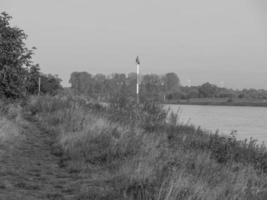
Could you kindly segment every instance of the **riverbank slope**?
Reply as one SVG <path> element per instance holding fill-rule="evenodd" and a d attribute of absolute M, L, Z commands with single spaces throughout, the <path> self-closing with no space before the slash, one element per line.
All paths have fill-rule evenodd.
<path fill-rule="evenodd" d="M 206 132 L 191 126 L 177 124 L 177 116 L 173 113 L 167 125 L 165 119 L 166 115 L 159 105 L 148 103 L 139 107 L 128 105 L 124 108 L 123 106 L 113 105 L 109 108 L 104 108 L 100 105 L 81 102 L 72 97 L 41 97 L 31 99 L 22 111 L 26 124 L 21 130 L 22 140 L 11 149 L 1 146 L 4 152 L 1 156 L 1 182 L 0 193 L 2 198 L 7 197 L 11 199 L 97 199 L 132 199 L 140 200 L 151 199 L 168 200 L 181 199 L 218 200 L 227 199 L 231 200 L 256 199 L 264 200 L 267 196 L 267 155 L 265 147 L 257 145 L 252 141 L 239 141 L 232 137 L 224 137 Z"/>

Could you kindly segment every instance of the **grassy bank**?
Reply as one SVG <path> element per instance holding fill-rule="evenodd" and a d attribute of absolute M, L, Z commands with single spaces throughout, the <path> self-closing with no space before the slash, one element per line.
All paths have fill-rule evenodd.
<path fill-rule="evenodd" d="M 147 103 L 138 107 L 132 104 L 126 106 L 116 102 L 106 109 L 97 104 L 85 103 L 77 98 L 64 96 L 60 97 L 49 97 L 33 98 L 24 109 L 24 115 L 33 117 L 42 129 L 53 135 L 57 138 L 53 146 L 52 151 L 61 158 L 60 166 L 83 178 L 87 177 L 80 189 L 79 199 L 97 199 L 168 200 L 178 199 L 183 200 L 220 200 L 267 199 L 267 154 L 264 146 L 260 146 L 254 141 L 239 141 L 234 136 L 225 137 L 205 132 L 192 126 L 188 126 L 177 124 L 177 114 L 170 114 L 171 118 L 166 122 L 166 113 L 159 105 L 152 103 Z"/>

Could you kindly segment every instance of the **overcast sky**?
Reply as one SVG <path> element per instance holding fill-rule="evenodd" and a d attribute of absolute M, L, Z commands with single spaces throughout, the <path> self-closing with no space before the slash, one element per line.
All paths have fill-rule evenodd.
<path fill-rule="evenodd" d="M 36 46 L 37 50 L 33 60 L 40 64 L 43 72 L 57 74 L 63 79 L 63 84 L 67 85 L 71 71 L 87 71 L 91 73 L 99 73 L 128 72 L 135 71 L 135 57 L 139 55 L 143 73 L 154 73 L 161 74 L 169 72 L 176 72 L 185 86 L 190 80 L 194 86 L 208 81 L 216 84 L 234 88 L 267 88 L 267 0 L 261 0 L 133 0 L 14 0 L 0 0 L 0 9 L 7 12 L 13 17 L 12 24 L 21 28 L 29 35 L 27 43 L 29 47 Z"/>

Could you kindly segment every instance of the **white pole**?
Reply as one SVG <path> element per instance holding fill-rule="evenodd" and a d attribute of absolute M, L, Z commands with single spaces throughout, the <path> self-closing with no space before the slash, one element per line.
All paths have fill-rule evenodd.
<path fill-rule="evenodd" d="M 139 76 L 140 70 L 140 66 L 137 62 L 137 81 L 136 88 L 137 100 L 137 104 L 139 104 Z"/>
<path fill-rule="evenodd" d="M 140 70 L 140 66 L 141 65 L 137 64 L 137 89 L 136 93 L 139 94 L 139 75 L 140 71 L 138 70 Z"/>

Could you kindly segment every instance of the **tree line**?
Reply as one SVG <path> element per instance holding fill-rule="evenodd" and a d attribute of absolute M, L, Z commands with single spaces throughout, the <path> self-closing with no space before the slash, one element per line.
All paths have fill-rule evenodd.
<path fill-rule="evenodd" d="M 38 86 L 39 78 L 41 81 L 41 93 L 46 94 L 55 94 L 57 90 L 62 88 L 60 84 L 61 80 L 56 76 L 49 74 L 48 75 L 40 72 L 40 66 L 32 61 L 32 57 L 36 48 L 34 47 L 30 49 L 26 47 L 25 41 L 27 38 L 27 36 L 23 30 L 17 27 L 11 26 L 10 21 L 13 18 L 3 11 L 0 15 L 0 98 L 13 98 L 13 99 L 25 97 L 29 95 L 33 95 L 38 93 Z"/>
<path fill-rule="evenodd" d="M 108 100 L 117 96 L 122 96 L 136 98 L 136 90 L 137 74 L 132 72 L 128 74 L 120 73 L 116 73 L 109 75 L 99 74 L 93 75 L 87 72 L 72 72 L 69 82 L 73 91 L 77 94 L 82 94 L 86 95 L 103 100 Z M 163 100 L 166 96 L 179 91 L 181 86 L 180 81 L 176 73 L 168 73 L 164 75 L 150 74 L 143 75 L 140 77 L 141 81 L 140 86 L 140 97 L 153 100 Z"/>
<path fill-rule="evenodd" d="M 176 93 L 171 94 L 168 98 L 171 99 L 183 99 L 202 98 L 226 98 L 231 99 L 235 98 L 246 99 L 267 99 L 267 90 L 259 89 L 248 89 L 236 90 L 223 87 L 219 87 L 214 84 L 208 82 L 198 86 L 187 87 L 189 86 L 181 87 L 180 91 Z"/>
<path fill-rule="evenodd" d="M 261 90 L 251 89 L 235 90 L 217 86 L 208 82 L 198 86 L 182 86 L 178 76 L 176 73 L 171 72 L 164 75 L 150 74 L 141 75 L 140 92 L 140 98 L 160 101 L 167 100 L 174 100 L 198 98 L 226 98 L 230 99 L 235 98 L 258 99 L 267 99 L 267 90 Z M 132 72 L 128 74 L 120 73 L 115 73 L 110 75 L 98 74 L 93 75 L 87 72 L 73 72 L 69 81 L 72 90 L 79 95 L 81 94 L 102 100 L 108 100 L 118 96 L 122 96 L 136 98 L 136 90 L 137 74 Z"/>

